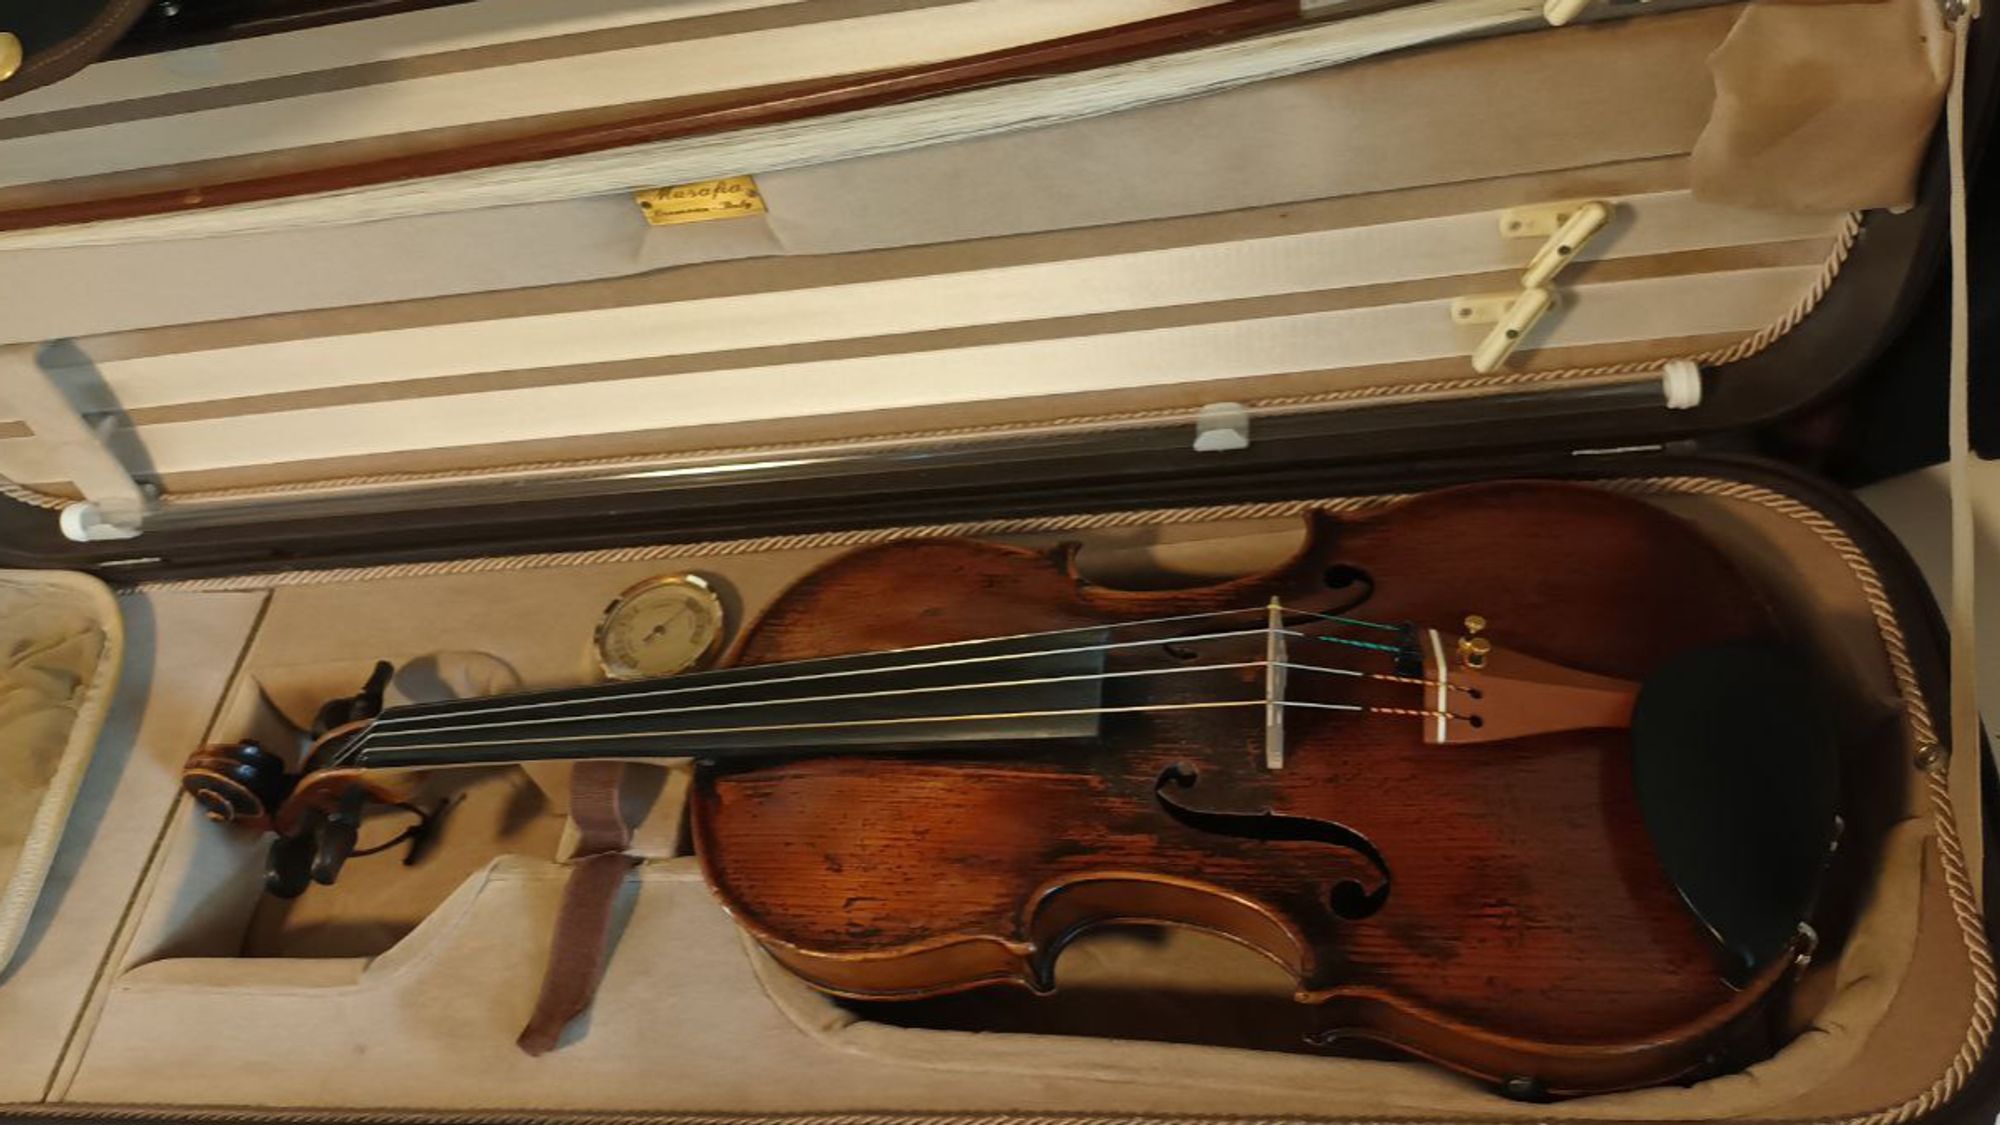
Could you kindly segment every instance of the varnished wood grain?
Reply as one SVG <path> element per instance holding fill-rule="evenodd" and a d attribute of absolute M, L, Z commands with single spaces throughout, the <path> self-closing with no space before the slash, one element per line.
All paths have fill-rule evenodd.
<path fill-rule="evenodd" d="M 1262 766 L 1262 715 L 1253 710 L 1110 716 L 1102 740 L 924 760 L 842 757 L 698 774 L 693 801 L 697 850 L 724 904 L 785 963 L 824 989 L 861 998 L 929 995 L 1001 981 L 1056 988 L 1061 943 L 1095 922 L 1129 918 L 1195 925 L 1231 934 L 1288 967 L 1330 1023 L 1492 1079 L 1529 1076 L 1560 1092 L 1664 1081 L 1698 1063 L 1713 1036 L 1769 992 L 1777 967 L 1740 992 L 1725 984 L 1720 950 L 1680 900 L 1653 856 L 1635 803 L 1626 731 L 1575 731 L 1469 746 L 1425 746 L 1415 719 L 1327 712 L 1290 712 L 1287 767 L 1273 773 Z M 1693 528 L 1641 502 L 1579 486 L 1508 482 L 1439 492 L 1363 518 L 1317 517 L 1299 555 L 1270 572 L 1196 590 L 1121 592 L 1083 582 L 1066 557 L 965 540 L 894 543 L 850 553 L 795 585 L 740 640 L 731 660 L 763 662 L 1260 604 L 1275 594 L 1289 606 L 1337 609 L 1355 593 L 1326 587 L 1329 566 L 1358 566 L 1375 580 L 1363 617 L 1447 628 L 1478 612 L 1496 644 L 1576 669 L 1636 681 L 1667 656 L 1704 644 L 1770 635 L 1776 628 L 1760 597 Z M 1337 820 L 1369 836 L 1389 861 L 1394 889 L 1380 913 L 1356 922 L 1334 916 L 1326 891 L 1339 878 L 1375 879 L 1359 858 L 1317 843 L 1239 839 L 1198 831 L 1164 814 L 1153 794 L 1157 777 L 1180 762 L 1200 775 L 1178 798 L 1198 807 Z M 1404 685 L 1294 676 L 1294 694 L 1309 699 L 1421 707 Z M 1169 702 L 1226 689 L 1216 676 L 1122 680 L 1119 699 Z M 1254 695 L 1259 674 L 1244 669 L 1229 690 Z"/>

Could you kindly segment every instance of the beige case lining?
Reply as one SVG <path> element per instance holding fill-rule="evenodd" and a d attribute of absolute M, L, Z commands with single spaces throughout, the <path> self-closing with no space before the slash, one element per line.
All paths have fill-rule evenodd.
<path fill-rule="evenodd" d="M 1276 1116 L 1519 1116 L 1518 1108 L 1428 1067 L 1161 1044 L 895 1028 L 854 1018 L 767 966 L 716 909 L 684 857 L 643 865 L 630 887 L 607 987 L 580 1038 L 533 1063 L 514 1052 L 563 876 L 545 828 L 522 835 L 526 853 L 490 863 L 471 855 L 468 876 L 421 903 L 421 923 L 382 955 L 301 960 L 230 957 L 250 931 L 260 848 L 185 814 L 174 814 L 128 931 L 59 1075 L 56 1102 L 292 1105 L 421 1107 L 523 1112 L 552 1104 L 626 1112 L 899 1110 L 947 1115 L 1233 1113 Z M 1167 557 L 1185 573 L 1224 574 L 1292 542 L 1294 503 L 1020 521 L 384 568 L 266 579 L 189 581 L 147 596 L 211 596 L 223 587 L 275 587 L 273 604 L 215 734 L 228 737 L 256 725 L 262 678 L 291 700 L 342 687 L 371 658 L 444 648 L 492 648 L 533 684 L 575 679 L 585 655 L 553 622 L 594 612 L 606 590 L 668 565 L 704 565 L 730 577 L 752 608 L 804 567 L 844 546 L 913 531 L 1004 536 L 1033 543 L 1083 533 L 1086 565 L 1146 568 Z M 1969 893 L 1941 766 L 1909 777 L 1905 824 L 1885 837 L 1884 872 L 1857 938 L 1815 978 L 1829 991 L 1809 1033 L 1751 1072 L 1688 1089 L 1661 1089 L 1537 1107 L 1538 1118 L 1629 1120 L 1766 1116 L 1904 1121 L 1937 1105 L 1963 1082 L 1989 1034 L 1994 986 L 1982 930 Z M 1618 483 L 1694 519 L 1802 605 L 1847 674 L 1903 716 L 1893 760 L 1914 761 L 1936 737 L 1892 610 L 1868 559 L 1833 523 L 1804 504 L 1760 487 L 1698 477 Z M 401 871 L 390 864 L 371 899 L 365 872 L 352 872 L 364 911 L 388 909 Z M 270 1056 L 263 1045 L 290 1037 L 319 1050 Z M 488 811 L 525 791 L 502 781 Z"/>
<path fill-rule="evenodd" d="M 103 582 L 85 575 L 58 571 L 0 571 L 0 706 L 0 982 L 29 925 L 115 692 L 122 663 L 124 632 L 116 600 Z"/>

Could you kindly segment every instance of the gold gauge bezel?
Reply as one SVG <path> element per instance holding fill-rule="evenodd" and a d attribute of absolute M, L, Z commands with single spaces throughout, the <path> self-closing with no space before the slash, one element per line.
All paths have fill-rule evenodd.
<path fill-rule="evenodd" d="M 714 584 L 700 575 L 692 573 L 676 573 L 650 577 L 624 589 L 606 606 L 594 631 L 592 642 L 593 654 L 600 673 L 607 679 L 622 680 L 657 678 L 703 669 L 711 664 L 722 649 L 728 630 L 728 615 Z M 610 656 L 607 642 L 621 615 L 633 604 L 652 592 L 667 587 L 678 587 L 694 592 L 698 603 L 713 616 L 716 626 L 707 645 L 685 664 L 670 670 L 649 672 L 622 666 Z"/>

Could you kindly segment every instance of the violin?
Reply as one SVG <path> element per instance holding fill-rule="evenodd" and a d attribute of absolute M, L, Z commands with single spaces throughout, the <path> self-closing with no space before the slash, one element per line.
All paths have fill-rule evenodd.
<path fill-rule="evenodd" d="M 1819 688 L 1766 599 L 1696 527 L 1644 501 L 1579 484 L 1506 482 L 1445 489 L 1357 514 L 1313 513 L 1297 553 L 1270 570 L 1188 590 L 1111 590 L 1082 577 L 1073 544 L 1047 552 L 969 539 L 910 539 L 851 551 L 798 580 L 744 630 L 715 671 L 336 715 L 298 768 L 254 744 L 207 748 L 190 759 L 183 783 L 210 816 L 275 833 L 269 887 L 282 895 L 335 879 L 367 805 L 406 805 L 421 771 L 534 760 L 692 760 L 691 837 L 709 883 L 729 912 L 781 964 L 826 993 L 871 1000 L 918 998 L 997 984 L 1055 990 L 1062 947 L 1094 926 L 1138 922 L 1194 927 L 1230 937 L 1287 969 L 1326 1037 L 1362 1036 L 1535 1098 L 1627 1088 L 1698 1074 L 1729 1036 L 1758 1015 L 1809 950 L 1816 885 L 1837 830 Z M 1761 785 L 1768 807 L 1742 816 L 1730 787 Z"/>

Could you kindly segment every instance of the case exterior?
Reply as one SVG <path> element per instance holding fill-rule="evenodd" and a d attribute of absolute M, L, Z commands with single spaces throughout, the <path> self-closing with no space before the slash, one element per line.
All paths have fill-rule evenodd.
<path fill-rule="evenodd" d="M 45 512 L 0 500 L 0 560 L 11 566 L 80 568 L 125 581 L 171 581 L 272 571 L 786 534 L 945 520 L 1409 490 L 1504 476 L 1598 479 L 1638 475 L 1694 475 L 1769 485 L 1830 512 L 1882 570 L 1934 709 L 1943 712 L 1943 640 L 1935 605 L 1899 544 L 1851 497 L 1792 467 L 1713 451 L 1755 443 L 1768 428 L 1834 396 L 1868 369 L 1926 299 L 1940 261 L 1945 217 L 1936 149 L 1918 205 L 1903 214 L 1870 213 L 1839 281 L 1804 322 L 1767 350 L 1727 366 L 1700 407 L 1679 413 L 1583 390 L 1563 400 L 1502 394 L 1472 401 L 1397 403 L 1355 412 L 1257 418 L 1248 448 L 1224 454 L 1195 451 L 1187 421 L 1121 431 L 939 447 L 913 459 L 858 460 L 800 474 L 783 469 L 693 480 L 605 481 L 583 491 L 538 496 L 533 488 L 453 490 L 393 512 L 333 503 L 242 526 L 149 532 L 139 544 L 78 544 L 62 539 Z M 1962 1093 L 1926 1121 L 1986 1120 L 2000 1104 L 2000 1062 L 1989 1052 Z M 1996 30 L 1988 18 L 1976 27 L 1967 116 L 1980 136 L 1989 120 Z M 97 1110 L 53 1106 L 21 1113 L 20 1120 L 94 1116 Z M 1984 775 L 1987 825 L 2000 813 L 2000 787 L 1988 762 Z M 1986 848 L 1988 931 L 1995 929 L 1995 847 Z M 141 1107 L 132 1116 L 196 1119 L 180 1110 Z"/>

